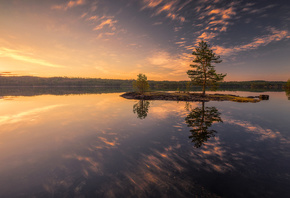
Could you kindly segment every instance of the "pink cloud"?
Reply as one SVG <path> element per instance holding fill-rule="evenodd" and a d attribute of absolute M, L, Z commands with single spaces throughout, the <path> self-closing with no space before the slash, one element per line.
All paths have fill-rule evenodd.
<path fill-rule="evenodd" d="M 271 34 L 256 38 L 251 42 L 247 44 L 243 45 L 235 46 L 230 48 L 226 48 L 222 46 L 214 46 L 213 48 L 216 54 L 227 56 L 230 55 L 243 51 L 251 50 L 256 49 L 259 47 L 268 45 L 269 44 L 272 42 L 279 41 L 283 39 L 288 39 L 289 37 L 289 32 L 285 30 L 281 30 L 281 31 L 274 29 L 276 28 L 271 28 L 270 30 Z"/>
<path fill-rule="evenodd" d="M 115 30 L 116 29 L 114 25 L 114 24 L 118 22 L 117 20 L 114 20 L 110 18 L 109 18 L 107 19 L 106 19 L 103 21 L 93 29 L 95 30 L 99 30 L 104 28 L 104 26 L 108 26 L 113 30 Z"/>
<path fill-rule="evenodd" d="M 81 5 L 85 4 L 85 0 L 70 0 L 68 3 L 59 5 L 55 5 L 51 7 L 52 9 L 61 10 L 66 10 L 70 8 L 71 8 Z"/>
<path fill-rule="evenodd" d="M 202 30 L 201 29 L 201 34 L 196 41 L 197 42 L 201 41 L 200 40 L 200 39 L 207 40 L 211 40 L 218 36 L 221 32 L 226 32 L 227 30 L 228 25 L 230 24 L 229 21 L 230 20 L 237 14 L 235 10 L 237 4 L 233 3 L 231 3 L 225 8 L 216 8 L 215 4 L 213 4 L 204 8 L 202 12 L 200 14 L 199 20 L 207 19 L 205 20 L 207 21 L 202 23 L 207 23 L 206 27 Z M 197 12 L 201 11 L 202 8 L 202 6 L 197 8 Z M 215 1 L 216 3 L 219 1 Z"/>
<path fill-rule="evenodd" d="M 212 39 L 216 37 L 217 35 L 217 33 L 209 32 L 211 33 L 206 32 L 203 32 L 198 38 L 199 40 L 203 40 L 207 41 Z"/>
<path fill-rule="evenodd" d="M 148 8 L 155 9 L 156 9 L 154 15 L 158 15 L 162 13 L 163 12 L 167 13 L 166 16 L 168 18 L 182 22 L 186 21 L 185 20 L 185 17 L 179 15 L 178 12 L 180 10 L 185 6 L 183 4 L 180 8 L 180 6 L 177 6 L 178 1 L 176 0 L 167 1 L 163 0 L 143 0 L 143 3 L 144 5 L 142 9 Z"/>

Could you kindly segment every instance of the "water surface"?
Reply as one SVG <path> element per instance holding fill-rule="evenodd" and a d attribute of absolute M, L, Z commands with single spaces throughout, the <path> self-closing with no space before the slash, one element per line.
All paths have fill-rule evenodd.
<path fill-rule="evenodd" d="M 197 102 L 155 101 L 129 100 L 119 97 L 120 93 L 95 93 L 75 95 L 51 95 L 9 96 L 5 95 L 0 98 L 0 197 L 194 197 L 287 197 L 290 180 L 290 121 L 290 102 L 284 92 L 269 92 L 270 100 L 257 103 L 211 102 L 203 103 Z M 261 93 L 235 92 L 226 92 L 241 95 L 258 95 Z"/>

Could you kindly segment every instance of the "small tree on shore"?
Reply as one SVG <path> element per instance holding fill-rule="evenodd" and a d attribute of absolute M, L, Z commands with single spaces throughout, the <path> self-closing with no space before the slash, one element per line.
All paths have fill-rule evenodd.
<path fill-rule="evenodd" d="M 196 70 L 188 70 L 187 73 L 192 81 L 193 84 L 202 86 L 202 95 L 205 96 L 205 90 L 208 86 L 212 89 L 216 89 L 218 84 L 217 83 L 223 80 L 226 75 L 227 74 L 217 74 L 214 67 L 216 67 L 211 64 L 214 63 L 221 63 L 222 61 L 218 55 L 217 57 L 210 48 L 210 47 L 206 42 L 202 41 L 201 41 L 198 46 L 192 54 L 195 56 L 193 62 L 196 64 L 189 65 L 195 69 Z"/>
<path fill-rule="evenodd" d="M 289 78 L 286 84 L 286 89 L 290 90 L 290 80 Z"/>
<path fill-rule="evenodd" d="M 149 89 L 149 84 L 147 80 L 147 78 L 145 74 L 144 74 L 141 73 L 137 75 L 137 80 L 133 82 L 133 88 L 138 91 L 142 94 Z"/>

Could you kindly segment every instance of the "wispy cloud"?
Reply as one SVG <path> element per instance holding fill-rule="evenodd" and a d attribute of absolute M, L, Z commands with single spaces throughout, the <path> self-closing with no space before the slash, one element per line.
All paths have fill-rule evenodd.
<path fill-rule="evenodd" d="M 111 18 L 101 17 L 105 19 L 101 21 L 101 23 L 96 26 L 93 30 L 98 30 L 102 29 L 106 26 L 107 26 L 113 30 L 114 32 L 116 29 L 115 25 L 118 21 L 113 19 L 113 17 Z"/>
<path fill-rule="evenodd" d="M 259 9 L 255 9 L 254 8 L 252 9 L 247 10 L 250 12 L 248 13 L 255 14 L 259 14 L 263 13 L 269 9 L 270 9 L 276 6 L 277 5 L 271 4 L 273 5 L 269 5 L 265 7 Z"/>
<path fill-rule="evenodd" d="M 217 54 L 226 56 L 230 55 L 243 51 L 253 50 L 259 48 L 257 47 L 265 46 L 273 42 L 276 42 L 281 40 L 290 38 L 289 32 L 285 30 L 278 30 L 274 28 L 269 28 L 270 34 L 255 38 L 252 42 L 249 43 L 244 45 L 240 45 L 232 47 L 226 48 L 228 47 L 218 46 L 214 46 L 213 48 L 214 50 Z"/>
<path fill-rule="evenodd" d="M 17 74 L 10 72 L 0 72 L 0 76 L 17 76 Z"/>
<path fill-rule="evenodd" d="M 125 30 L 121 28 L 120 27 L 118 31 L 117 28 L 118 19 L 117 21 L 114 16 L 105 16 L 107 15 L 100 16 L 93 14 L 95 15 L 91 15 L 87 13 L 84 13 L 81 18 L 84 18 L 85 21 L 89 21 L 94 26 L 92 30 L 96 32 L 97 32 L 97 34 L 96 39 L 100 39 L 104 37 L 111 36 L 115 35 L 117 32 L 122 32 Z M 106 40 L 108 39 L 103 39 Z"/>
<path fill-rule="evenodd" d="M 150 64 L 158 66 L 162 65 L 165 65 L 169 63 L 170 61 L 170 57 L 169 53 L 165 52 L 159 52 L 148 58 L 149 63 L 152 63 Z"/>
<path fill-rule="evenodd" d="M 1 48 L 0 49 L 0 57 L 5 57 L 12 58 L 12 59 L 26 62 L 36 64 L 45 66 L 50 67 L 59 68 L 63 68 L 64 66 L 56 64 L 51 63 L 45 60 L 31 57 L 31 54 L 30 56 L 26 55 L 26 53 L 21 51 L 7 48 L 3 47 Z"/>
<path fill-rule="evenodd" d="M 163 69 L 164 70 L 168 73 L 168 77 L 178 77 L 185 76 L 186 72 L 189 68 L 190 63 L 193 56 L 187 53 L 184 53 L 176 55 L 173 55 L 168 52 L 164 51 L 159 52 L 157 53 L 153 53 L 152 56 L 148 57 L 147 59 L 148 63 L 155 66 L 155 68 Z"/>
<path fill-rule="evenodd" d="M 176 20 L 180 22 L 185 22 L 185 17 L 181 16 L 179 13 L 180 10 L 188 3 L 186 2 L 185 2 L 186 4 L 182 4 L 180 5 L 178 0 L 172 0 L 168 1 L 162 0 L 143 0 L 144 7 L 143 5 L 142 10 L 147 8 L 153 9 L 155 10 L 153 16 L 162 14 L 160 13 L 165 13 L 166 17 L 171 19 L 172 20 Z"/>
<path fill-rule="evenodd" d="M 54 5 L 50 8 L 57 10 L 67 10 L 74 7 L 78 6 L 83 5 L 85 4 L 85 0 L 71 0 L 66 3 L 64 4 Z"/>
<path fill-rule="evenodd" d="M 203 32 L 199 37 L 198 35 L 198 39 L 201 40 L 206 40 L 204 41 L 210 40 L 216 37 L 217 33 L 209 32 Z"/>
<path fill-rule="evenodd" d="M 236 10 L 239 3 L 231 3 L 228 5 L 224 7 L 216 7 L 218 6 L 214 3 L 218 3 L 218 1 L 214 1 L 213 4 L 207 6 L 202 4 L 200 6 L 196 7 L 196 12 L 200 14 L 199 19 L 201 22 L 201 24 L 208 24 L 200 31 L 200 35 L 197 38 L 196 43 L 200 41 L 200 40 L 204 40 L 209 41 L 215 38 L 222 32 L 226 32 L 228 27 L 230 23 L 229 21 L 233 19 L 237 14 Z"/>

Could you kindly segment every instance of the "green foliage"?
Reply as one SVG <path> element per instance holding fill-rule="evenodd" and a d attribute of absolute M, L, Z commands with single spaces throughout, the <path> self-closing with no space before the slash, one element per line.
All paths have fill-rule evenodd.
<path fill-rule="evenodd" d="M 286 84 L 285 89 L 286 96 L 288 97 L 288 100 L 290 100 L 290 79 L 289 79 Z"/>
<path fill-rule="evenodd" d="M 198 107 L 194 109 L 189 113 L 185 119 L 185 123 L 186 122 L 188 127 L 192 127 L 191 131 L 190 129 L 191 135 L 189 137 L 195 145 L 196 149 L 202 146 L 210 137 L 214 137 L 216 132 L 215 130 L 211 130 L 209 129 L 215 121 L 216 122 L 223 122 L 221 118 L 221 113 L 219 113 L 218 109 L 214 107 L 204 107 L 204 102 L 202 102 L 202 108 Z"/>
<path fill-rule="evenodd" d="M 140 119 L 145 119 L 147 116 L 149 108 L 150 102 L 146 100 L 140 100 L 138 103 L 134 104 L 133 108 L 133 112 L 134 114 L 137 113 L 137 117 Z"/>
<path fill-rule="evenodd" d="M 147 78 L 145 74 L 140 73 L 140 74 L 137 75 L 137 80 L 133 82 L 133 88 L 138 91 L 142 94 L 146 91 L 149 90 L 149 84 L 147 80 Z"/>
<path fill-rule="evenodd" d="M 186 83 L 186 92 L 189 93 L 191 86 L 191 81 L 190 81 Z"/>
<path fill-rule="evenodd" d="M 0 85 L 3 86 L 31 86 L 29 87 L 35 86 L 39 86 L 60 87 L 131 87 L 132 85 L 133 80 L 121 80 L 111 79 L 89 78 L 79 78 L 57 77 L 49 77 L 49 78 L 30 76 L 0 76 Z"/>
<path fill-rule="evenodd" d="M 79 78 L 57 77 L 52 77 L 48 78 L 29 76 L 0 76 L 0 86 L 3 87 L 9 86 L 22 87 L 26 86 L 27 87 L 98 87 L 127 88 L 131 89 L 134 80 L 120 80 L 112 79 L 90 78 Z M 240 90 L 257 91 L 278 90 L 282 91 L 286 86 L 286 82 L 280 81 L 241 81 L 239 82 L 233 81 L 229 82 L 222 82 L 218 84 L 221 89 L 232 90 Z M 160 90 L 175 90 L 179 87 L 180 91 L 187 90 L 188 81 L 148 81 L 150 88 Z M 196 91 L 200 90 L 200 86 L 198 87 L 191 84 L 191 89 Z"/>
<path fill-rule="evenodd" d="M 195 64 L 190 65 L 191 67 L 195 69 L 196 70 L 188 70 L 187 74 L 188 74 L 190 79 L 192 80 L 193 84 L 197 85 L 202 86 L 203 94 L 204 96 L 205 94 L 205 90 L 208 86 L 212 89 L 216 89 L 217 87 L 217 83 L 223 80 L 226 75 L 227 74 L 217 74 L 214 67 L 216 67 L 211 64 L 214 63 L 221 63 L 222 61 L 218 55 L 217 57 L 210 48 L 210 47 L 206 42 L 202 41 L 199 44 L 199 45 L 192 54 L 195 56 L 193 61 Z"/>
<path fill-rule="evenodd" d="M 286 84 L 286 89 L 290 90 L 290 79 L 289 79 Z"/>

